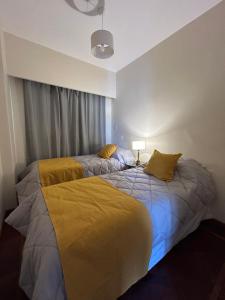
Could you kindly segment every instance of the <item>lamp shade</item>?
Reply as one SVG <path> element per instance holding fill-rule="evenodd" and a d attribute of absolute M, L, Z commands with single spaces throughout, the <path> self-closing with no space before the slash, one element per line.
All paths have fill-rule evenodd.
<path fill-rule="evenodd" d="M 94 32 L 91 37 L 91 47 L 92 53 L 95 57 L 99 58 L 104 59 L 111 57 L 114 53 L 113 42 L 113 38 L 112 33 L 106 30 L 98 30 Z"/>
<path fill-rule="evenodd" d="M 145 141 L 133 141 L 132 144 L 132 149 L 135 150 L 144 150 L 145 148 Z"/>

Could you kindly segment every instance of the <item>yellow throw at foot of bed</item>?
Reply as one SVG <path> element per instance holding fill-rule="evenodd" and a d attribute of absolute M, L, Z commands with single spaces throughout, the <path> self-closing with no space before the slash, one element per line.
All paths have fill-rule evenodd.
<path fill-rule="evenodd" d="M 73 300 L 114 300 L 122 294 L 133 284 L 146 274 L 148 267 L 151 251 L 151 224 L 149 215 L 144 205 L 127 194 L 120 191 L 99 177 L 91 177 L 80 180 L 77 180 L 43 188 L 42 190 L 49 213 L 55 232 L 64 275 L 65 286 L 68 299 Z"/>
<path fill-rule="evenodd" d="M 82 178 L 83 176 L 83 167 L 80 162 L 79 162 L 72 158 L 68 157 L 66 158 L 60 158 L 41 160 L 39 162 L 39 172 L 41 184 L 43 187 L 69 181 Z"/>

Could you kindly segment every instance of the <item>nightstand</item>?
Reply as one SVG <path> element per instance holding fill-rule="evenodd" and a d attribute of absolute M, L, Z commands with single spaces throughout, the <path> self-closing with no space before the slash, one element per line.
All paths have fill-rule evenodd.
<path fill-rule="evenodd" d="M 128 169 L 140 167 L 145 168 L 145 166 L 148 164 L 146 163 L 141 163 L 140 165 L 136 165 L 136 163 L 131 163 L 133 162 L 129 163 L 129 162 L 125 164 L 127 168 Z"/>
<path fill-rule="evenodd" d="M 137 167 L 136 163 L 131 162 L 131 163 L 128 162 L 124 165 L 126 165 L 127 169 L 136 168 Z"/>

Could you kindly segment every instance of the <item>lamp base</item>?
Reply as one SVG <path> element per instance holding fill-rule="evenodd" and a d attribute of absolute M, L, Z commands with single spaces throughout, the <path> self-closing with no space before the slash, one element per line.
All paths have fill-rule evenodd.
<path fill-rule="evenodd" d="M 136 166 L 139 166 L 140 164 L 140 150 L 138 150 L 138 154 L 136 164 Z"/>
<path fill-rule="evenodd" d="M 136 162 L 136 166 L 139 166 L 141 164 L 140 160 L 137 160 Z"/>

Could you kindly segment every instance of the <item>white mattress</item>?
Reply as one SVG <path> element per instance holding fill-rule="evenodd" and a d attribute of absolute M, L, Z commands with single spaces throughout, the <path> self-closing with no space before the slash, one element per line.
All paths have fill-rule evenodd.
<path fill-rule="evenodd" d="M 201 221 L 209 216 L 209 203 L 213 201 L 215 194 L 214 184 L 210 175 L 200 164 L 193 160 L 181 160 L 179 164 L 173 181 L 169 183 L 164 182 L 144 173 L 142 168 L 136 168 L 114 173 L 103 175 L 101 177 L 122 191 L 126 192 L 144 204 L 149 213 L 150 218 L 152 222 L 153 236 L 153 243 L 152 256 L 149 265 L 149 269 L 153 266 L 179 241 L 191 232 L 196 229 Z M 61 300 L 66 298 L 63 276 L 57 247 L 55 234 L 41 191 L 39 190 L 34 193 L 22 201 L 18 208 L 8 217 L 7 222 L 19 230 L 27 235 L 24 248 L 20 280 L 20 284 L 28 296 L 28 297 L 36 300 L 51 299 Z"/>

